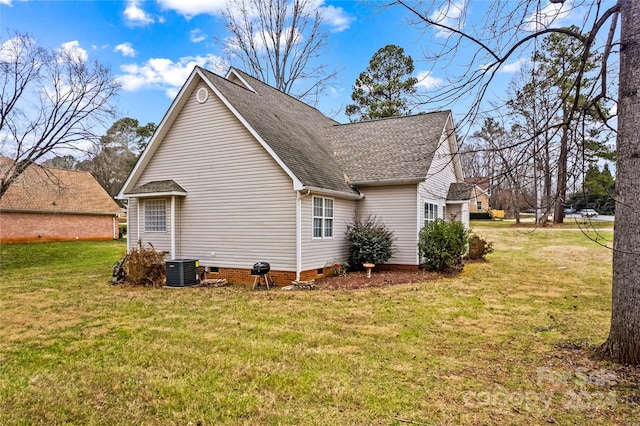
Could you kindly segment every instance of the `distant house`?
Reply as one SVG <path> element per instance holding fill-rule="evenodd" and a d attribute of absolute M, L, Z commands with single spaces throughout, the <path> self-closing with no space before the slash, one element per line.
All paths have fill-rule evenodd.
<path fill-rule="evenodd" d="M 118 214 L 122 212 L 120 207 L 88 172 L 49 168 L 33 165 L 20 176 L 0 200 L 0 242 L 62 241 L 67 240 L 110 240 L 118 237 Z M 0 168 L 11 159 L 0 158 Z"/>
<path fill-rule="evenodd" d="M 375 215 L 393 230 L 397 239 L 395 253 L 389 262 L 389 266 L 415 269 L 421 264 L 417 248 L 419 230 L 429 220 L 454 218 L 467 224 L 471 185 L 464 184 L 452 118 L 449 111 L 341 125 L 311 107 L 232 67 L 225 78 L 197 66 L 176 97 L 117 197 L 128 200 L 128 224 L 129 250 L 137 241 L 152 243 L 157 250 L 167 250 L 172 259 L 196 259 L 212 273 L 235 282 L 251 282 L 250 269 L 255 262 L 264 261 L 270 264 L 272 277 L 278 282 L 317 278 L 330 271 L 334 263 L 348 258 L 345 232 L 355 216 Z"/>
<path fill-rule="evenodd" d="M 470 213 L 486 213 L 491 210 L 490 201 L 490 187 L 488 178 L 484 177 L 469 177 L 464 179 L 464 181 L 473 185 L 472 196 L 469 209 Z"/>

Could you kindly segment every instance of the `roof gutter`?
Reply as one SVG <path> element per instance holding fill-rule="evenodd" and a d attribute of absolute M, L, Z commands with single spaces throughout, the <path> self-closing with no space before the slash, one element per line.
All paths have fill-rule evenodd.
<path fill-rule="evenodd" d="M 163 197 L 177 196 L 181 196 L 185 197 L 188 195 L 187 192 L 177 191 L 170 191 L 168 192 L 162 192 L 140 193 L 125 193 L 122 197 L 118 196 L 117 199 L 140 198 Z"/>
<path fill-rule="evenodd" d="M 349 193 L 341 191 L 327 189 L 318 187 L 310 186 L 303 186 L 302 190 L 304 190 L 323 195 L 327 195 L 332 196 L 339 198 L 344 198 L 348 199 L 359 200 L 364 199 L 364 194 L 360 193 Z"/>
<path fill-rule="evenodd" d="M 69 210 L 52 210 L 40 209 L 18 208 L 11 208 L 1 207 L 0 212 L 32 213 L 45 214 L 64 214 L 87 215 L 119 215 L 123 213 L 122 211 L 91 211 Z"/>

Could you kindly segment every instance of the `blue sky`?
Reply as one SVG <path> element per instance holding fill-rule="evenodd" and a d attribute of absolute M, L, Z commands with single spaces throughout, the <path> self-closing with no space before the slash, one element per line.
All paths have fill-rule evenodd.
<path fill-rule="evenodd" d="M 109 66 L 122 83 L 118 105 L 121 117 L 127 116 L 138 119 L 143 124 L 149 122 L 159 123 L 175 95 L 195 64 L 225 74 L 214 68 L 222 63 L 223 48 L 219 40 L 227 36 L 220 14 L 225 0 L 91 1 L 38 1 L 0 0 L 0 36 L 3 43 L 13 32 L 28 33 L 46 47 L 78 49 L 80 54 Z M 407 13 L 399 7 L 385 9 L 354 1 L 313 0 L 325 17 L 324 29 L 329 32 L 328 47 L 323 61 L 338 71 L 338 77 L 318 105 L 320 110 L 342 122 L 348 121 L 342 112 L 350 99 L 353 84 L 359 73 L 365 69 L 371 56 L 380 48 L 388 44 L 400 45 L 414 60 L 416 69 L 414 75 L 420 79 L 421 91 L 445 84 L 447 72 L 457 63 L 436 64 L 424 60 L 424 48 L 442 41 L 442 35 L 432 30 L 422 31 L 407 24 Z M 515 57 L 501 69 L 489 95 L 504 93 L 505 85 L 525 60 L 525 56 Z M 463 24 L 469 26 L 479 23 L 484 11 L 492 2 L 460 0 L 454 4 L 469 8 L 469 20 Z M 560 15 L 564 23 L 580 19 L 580 9 Z M 456 115 L 466 112 L 465 98 L 450 106 Z M 443 19 L 455 19 L 455 8 L 444 15 Z M 551 5 L 541 0 L 541 8 L 560 7 Z"/>

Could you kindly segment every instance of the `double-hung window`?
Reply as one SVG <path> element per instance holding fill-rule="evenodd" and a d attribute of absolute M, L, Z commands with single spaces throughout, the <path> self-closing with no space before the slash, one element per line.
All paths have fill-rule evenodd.
<path fill-rule="evenodd" d="M 329 238 L 333 237 L 333 199 L 318 197 L 313 197 L 313 238 Z"/>
<path fill-rule="evenodd" d="M 162 199 L 148 199 L 144 201 L 145 225 L 145 232 L 166 232 L 167 228 L 166 225 L 166 200 Z"/>
<path fill-rule="evenodd" d="M 429 203 L 425 203 L 424 208 L 424 216 L 425 224 L 429 223 L 430 222 L 434 222 L 438 217 L 438 205 L 436 204 Z"/>

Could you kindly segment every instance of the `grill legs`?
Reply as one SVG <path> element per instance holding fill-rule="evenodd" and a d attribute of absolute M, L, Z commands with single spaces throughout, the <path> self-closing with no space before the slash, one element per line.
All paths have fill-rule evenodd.
<path fill-rule="evenodd" d="M 273 285 L 273 281 L 268 273 L 264 274 L 255 275 L 254 281 L 252 289 L 254 289 L 255 290 L 257 286 L 261 285 L 261 281 L 263 278 L 267 289 L 270 289 L 270 285 Z"/>

